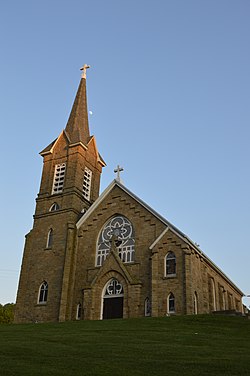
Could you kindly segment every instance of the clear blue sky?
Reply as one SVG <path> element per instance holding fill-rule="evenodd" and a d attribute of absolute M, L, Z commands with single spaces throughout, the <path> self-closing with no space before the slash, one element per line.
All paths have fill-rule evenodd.
<path fill-rule="evenodd" d="M 95 134 L 100 152 L 107 163 L 102 179 L 102 191 L 114 177 L 113 169 L 119 163 L 124 167 L 123 180 L 126 186 L 191 238 L 246 294 L 250 294 L 250 243 L 248 238 L 250 222 L 250 180 L 249 173 L 250 105 L 250 2 L 246 0 L 139 0 L 43 1 L 0 1 L 0 40 L 1 52 L 0 67 L 1 181 L 0 303 L 14 302 L 23 249 L 24 236 L 32 227 L 36 196 L 39 189 L 42 161 L 38 153 L 61 133 L 66 124 L 80 79 L 80 67 L 85 63 L 92 65 L 87 78 L 89 110 L 93 112 L 90 118 L 91 133 Z"/>

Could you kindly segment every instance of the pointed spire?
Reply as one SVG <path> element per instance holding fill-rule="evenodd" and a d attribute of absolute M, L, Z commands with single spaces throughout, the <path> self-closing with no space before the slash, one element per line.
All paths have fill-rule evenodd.
<path fill-rule="evenodd" d="M 84 73 L 82 76 L 78 89 L 72 109 L 65 129 L 66 133 L 69 138 L 71 143 L 75 143 L 82 142 L 85 146 L 88 143 L 90 136 L 88 120 L 87 98 L 86 89 L 86 70 L 90 66 L 85 65 L 81 69 Z"/>

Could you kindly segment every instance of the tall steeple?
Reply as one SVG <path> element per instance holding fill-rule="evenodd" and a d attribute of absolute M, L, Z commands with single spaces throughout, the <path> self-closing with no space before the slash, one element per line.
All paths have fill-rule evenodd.
<path fill-rule="evenodd" d="M 68 121 L 66 126 L 65 131 L 69 139 L 70 143 L 74 144 L 77 143 L 82 143 L 86 146 L 90 138 L 89 126 L 88 121 L 87 96 L 86 91 L 86 69 L 90 66 L 84 65 L 84 67 L 80 69 L 84 71 L 81 79 L 75 99 Z"/>
<path fill-rule="evenodd" d="M 72 286 L 71 272 L 74 264 L 74 244 L 76 240 L 75 226 L 83 212 L 87 211 L 99 196 L 100 178 L 105 163 L 99 154 L 94 136 L 90 137 L 88 119 L 86 88 L 86 70 L 88 66 L 84 65 L 83 73 L 69 118 L 66 127 L 55 140 L 40 153 L 43 158 L 43 167 L 40 188 L 36 201 L 36 205 L 33 228 L 26 238 L 24 257 L 17 301 L 16 321 L 63 321 L 67 319 L 71 309 L 72 297 L 70 293 Z"/>
<path fill-rule="evenodd" d="M 73 105 L 65 128 L 57 138 L 43 150 L 40 154 L 45 158 L 44 161 L 46 168 L 44 167 L 39 197 L 44 194 L 48 195 L 51 191 L 53 196 L 56 193 L 64 194 L 73 188 L 79 192 L 81 198 L 87 206 L 96 199 L 99 195 L 100 176 L 105 163 L 99 153 L 96 144 L 95 137 L 90 135 L 88 119 L 86 84 L 86 70 L 90 67 L 85 64 L 81 69 L 83 72 Z M 63 172 L 65 176 L 65 181 L 57 176 L 60 168 L 63 168 Z M 88 192 L 85 192 L 87 183 L 81 179 L 87 179 L 88 174 L 89 185 Z M 54 181 L 52 176 L 47 180 L 47 176 L 55 171 Z M 53 180 L 57 187 L 51 186 Z"/>

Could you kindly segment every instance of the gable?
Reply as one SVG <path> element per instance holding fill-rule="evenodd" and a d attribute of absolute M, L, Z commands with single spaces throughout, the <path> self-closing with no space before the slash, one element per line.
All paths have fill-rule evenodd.
<path fill-rule="evenodd" d="M 182 232 L 144 202 L 138 197 L 130 191 L 120 182 L 114 179 L 111 183 L 103 192 L 94 203 L 80 219 L 75 226 L 79 229 L 87 222 L 91 221 L 95 222 L 103 216 L 104 220 L 100 221 L 104 224 L 107 219 L 116 214 L 124 214 L 133 221 L 136 217 L 140 217 L 140 226 L 142 226 L 142 221 L 155 226 L 154 233 L 154 237 L 148 248 L 152 251 L 159 241 L 161 241 L 169 229 L 179 239 L 187 245 L 182 248 L 189 248 L 196 253 L 202 258 L 214 269 L 243 295 L 243 294 L 231 280 L 207 257 L 205 253 L 200 250 L 195 243 Z M 130 215 L 127 210 L 124 213 L 125 208 L 130 208 Z M 110 215 L 106 216 L 108 212 Z"/>
<path fill-rule="evenodd" d="M 124 279 L 129 283 L 138 283 L 138 281 L 135 282 L 127 269 L 119 257 L 116 251 L 112 249 L 103 264 L 100 268 L 99 271 L 93 280 L 91 284 L 93 287 L 96 282 L 100 280 L 112 271 L 117 273 L 123 276 Z"/>
<path fill-rule="evenodd" d="M 55 152 L 57 152 L 59 153 L 65 149 L 65 147 L 68 147 L 68 145 L 70 142 L 69 138 L 65 130 L 63 130 L 57 139 L 56 139 L 50 144 L 42 151 L 40 153 L 41 156 L 43 156 L 47 154 L 51 154 Z"/>
<path fill-rule="evenodd" d="M 96 140 L 94 136 L 91 136 L 89 141 L 87 145 L 89 151 L 94 155 L 95 155 L 96 160 L 104 167 L 106 166 L 106 164 L 103 159 L 100 155 L 97 148 Z"/>
<path fill-rule="evenodd" d="M 158 236 L 165 227 L 163 223 L 149 211 L 138 201 L 133 196 L 128 194 L 117 181 L 113 181 L 109 187 L 103 193 L 87 211 L 78 222 L 76 225 L 78 229 L 95 224 L 98 228 L 103 226 L 109 219 L 117 215 L 121 215 L 127 217 L 137 228 L 146 224 L 159 227 L 157 231 Z M 155 237 L 155 230 L 152 236 Z"/>

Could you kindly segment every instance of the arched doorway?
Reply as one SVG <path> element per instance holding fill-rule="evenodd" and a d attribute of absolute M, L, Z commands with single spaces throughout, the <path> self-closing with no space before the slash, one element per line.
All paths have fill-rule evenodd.
<path fill-rule="evenodd" d="M 102 318 L 104 319 L 108 319 L 123 318 L 123 302 L 124 292 L 122 284 L 116 279 L 112 278 L 106 285 L 103 291 L 103 309 Z"/>

